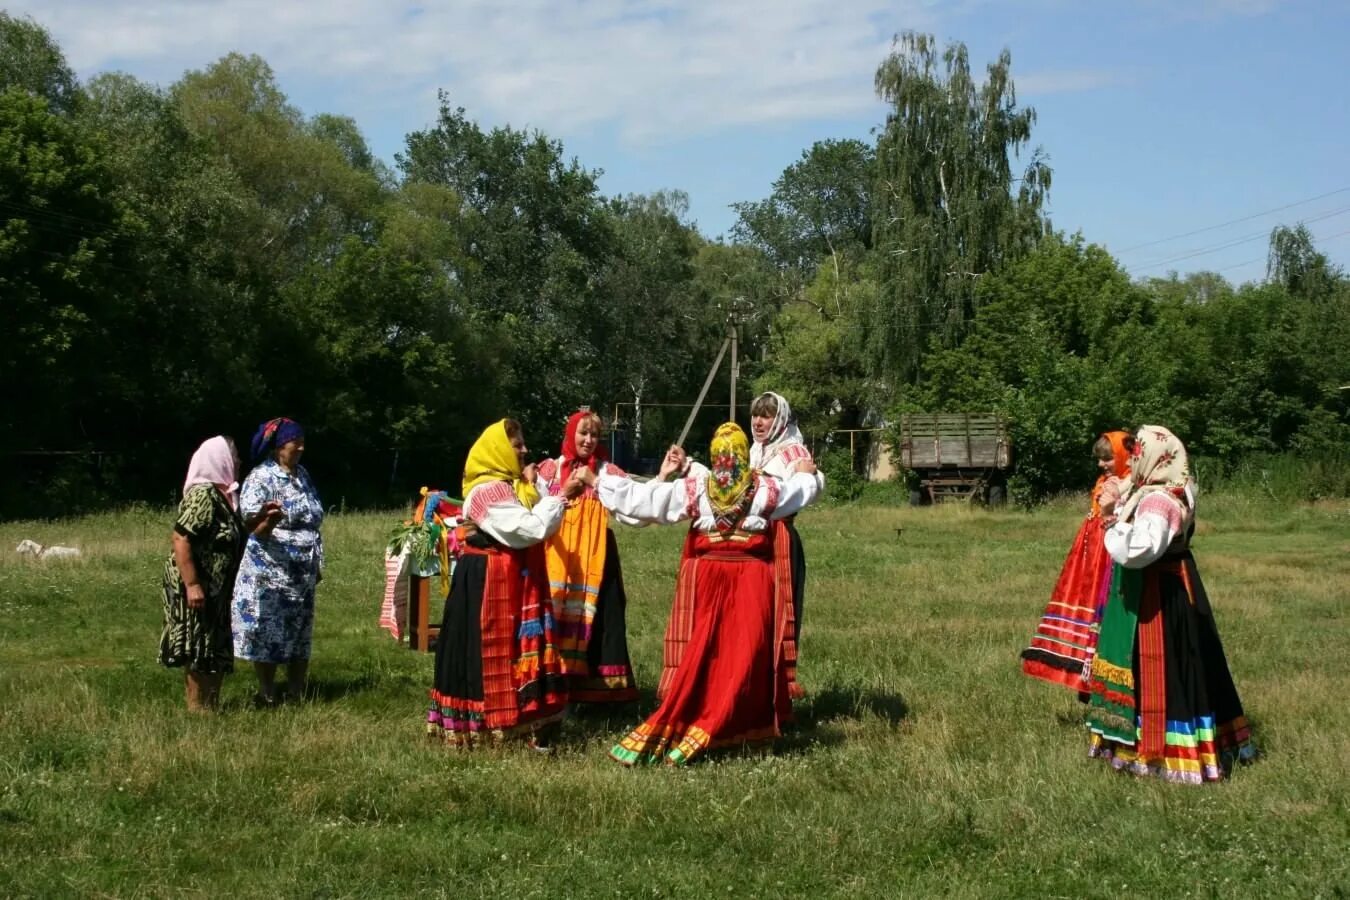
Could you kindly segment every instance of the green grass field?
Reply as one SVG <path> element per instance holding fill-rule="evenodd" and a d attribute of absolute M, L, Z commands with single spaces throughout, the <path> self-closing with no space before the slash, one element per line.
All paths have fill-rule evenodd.
<path fill-rule="evenodd" d="M 611 742 L 638 719 L 638 709 L 573 718 L 553 759 L 506 748 L 460 753 L 426 742 L 422 721 L 432 659 L 398 646 L 376 625 L 383 584 L 382 549 L 393 515 L 332 515 L 325 529 L 329 567 L 320 589 L 310 702 L 267 712 L 252 709 L 253 674 L 243 668 L 225 682 L 225 710 L 213 718 L 185 714 L 181 674 L 157 667 L 160 565 L 169 548 L 170 510 L 135 510 L 64 522 L 0 524 L 0 896 L 218 896 L 777 897 L 781 896 L 1334 897 L 1350 895 L 1350 552 L 1350 505 L 1283 507 L 1224 496 L 1205 498 L 1195 551 L 1263 758 L 1222 785 L 1192 788 L 1132 779 L 1086 758 L 1082 708 L 1070 694 L 1022 677 L 1017 655 L 1031 635 L 1079 520 L 1081 499 L 1033 513 L 839 506 L 807 511 L 799 521 L 810 563 L 800 678 L 810 696 L 798 706 L 800 729 L 771 753 L 722 756 L 684 770 L 626 770 L 606 757 Z M 619 532 L 629 596 L 631 649 L 645 689 L 653 686 L 682 533 L 677 528 Z M 83 560 L 37 563 L 12 553 L 21 538 L 83 547 Z"/>

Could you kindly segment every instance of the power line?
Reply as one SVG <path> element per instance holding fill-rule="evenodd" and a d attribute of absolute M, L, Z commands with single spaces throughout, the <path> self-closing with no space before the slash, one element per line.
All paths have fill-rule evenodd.
<path fill-rule="evenodd" d="M 1259 256 L 1244 261 L 1215 268 L 1207 271 L 1217 273 L 1243 267 L 1257 263 L 1263 263 L 1268 261 L 1268 255 Z M 1350 229 L 1320 238 L 1316 238 L 1317 242 L 1324 243 L 1345 236 L 1350 235 Z"/>
<path fill-rule="evenodd" d="M 1154 262 L 1125 267 L 1137 271 L 1151 269 L 1215 252 L 1244 244 L 1256 240 L 1264 240 L 1269 238 L 1269 232 L 1265 230 L 1230 240 L 1221 244 L 1189 251 Z M 1300 224 L 1320 221 L 1338 216 L 1350 211 L 1350 206 L 1337 209 L 1302 220 Z"/>
<path fill-rule="evenodd" d="M 1248 215 L 1222 223 L 1134 245 L 1115 252 L 1122 254 L 1134 250 L 1191 236 L 1219 229 L 1312 202 L 1342 193 L 1350 191 L 1350 185 L 1309 198 Z"/>

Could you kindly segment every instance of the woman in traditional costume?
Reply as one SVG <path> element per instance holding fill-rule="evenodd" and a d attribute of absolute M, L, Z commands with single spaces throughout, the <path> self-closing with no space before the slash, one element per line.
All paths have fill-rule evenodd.
<path fill-rule="evenodd" d="M 752 469 L 785 480 L 802 460 L 812 462 L 812 456 L 804 441 L 787 399 L 775 392 L 763 392 L 751 404 L 751 429 L 754 442 L 750 451 L 750 465 Z M 772 529 L 776 555 L 788 557 L 791 565 L 792 597 L 796 635 L 799 643 L 802 621 L 806 572 L 806 560 L 801 540 L 796 528 L 794 515 L 776 521 Z M 818 476 L 822 489 L 824 476 Z"/>
<path fill-rule="evenodd" d="M 163 570 L 164 623 L 158 657 L 162 666 L 185 669 L 186 700 L 189 711 L 210 711 L 217 708 L 223 676 L 233 671 L 234 658 L 231 625 L 231 597 L 248 529 L 238 510 L 238 456 L 234 445 L 227 437 L 215 436 L 202 443 L 191 458 L 183 489 L 183 497 L 173 528 L 172 549 Z"/>
<path fill-rule="evenodd" d="M 558 496 L 540 496 L 534 484 L 535 466 L 523 466 L 526 449 L 520 424 L 507 418 L 487 428 L 471 448 L 465 466 L 462 488 L 466 523 L 457 529 L 460 548 L 436 646 L 435 671 L 426 731 L 454 745 L 467 746 L 486 738 L 529 737 L 542 748 L 547 726 L 561 720 L 567 703 L 567 690 L 557 650 L 543 541 L 557 530 L 564 514 L 564 499 L 578 495 L 583 486 L 576 478 L 566 483 Z"/>
<path fill-rule="evenodd" d="M 1118 770 L 1193 784 L 1221 780 L 1236 763 L 1254 758 L 1255 750 L 1214 621 L 1213 612 L 1188 545 L 1194 526 L 1195 494 L 1182 441 L 1164 427 L 1148 425 L 1137 430 L 1131 460 L 1131 474 L 1118 508 L 1118 516 L 1105 532 L 1104 544 L 1116 565 L 1091 670 L 1090 755 L 1109 761 Z"/>
<path fill-rule="evenodd" d="M 1077 533 L 1029 647 L 1021 652 L 1023 673 L 1077 691 L 1080 699 L 1086 702 L 1091 663 L 1096 649 L 1100 620 L 1111 582 L 1112 562 L 1104 543 L 1104 517 L 1111 514 L 1118 495 L 1120 482 L 1129 476 L 1129 448 L 1134 440 L 1126 431 L 1112 431 L 1101 435 L 1094 444 L 1093 451 L 1102 473 L 1092 490 L 1090 510 Z"/>
<path fill-rule="evenodd" d="M 795 679 L 795 638 L 788 560 L 775 557 L 769 523 L 792 515 L 813 500 L 821 487 L 809 460 L 785 480 L 751 470 L 747 435 L 732 422 L 720 426 L 711 443 L 712 470 L 700 467 L 674 482 L 657 480 L 641 484 L 615 475 L 581 476 L 595 482 L 600 501 L 611 510 L 646 523 L 669 524 L 692 519 L 678 575 L 674 609 L 666 635 L 659 709 L 610 751 L 624 765 L 647 763 L 686 764 L 713 748 L 773 740 L 792 716 L 791 694 Z M 662 467 L 661 479 L 683 468 L 682 454 L 671 452 Z"/>
<path fill-rule="evenodd" d="M 300 460 L 305 450 L 305 434 L 300 424 L 284 416 L 261 424 L 250 445 L 256 465 L 245 479 L 241 492 L 240 510 L 246 520 L 259 517 L 259 523 L 249 536 L 234 588 L 232 618 L 235 656 L 253 662 L 258 684 L 257 704 L 270 707 L 276 703 L 275 682 L 277 665 L 286 665 L 288 697 L 294 701 L 303 698 L 311 654 L 316 586 L 321 577 L 324 559 L 321 529 L 325 511 L 312 481 Z"/>
<path fill-rule="evenodd" d="M 637 694 L 626 636 L 626 596 L 617 544 L 609 522 L 609 513 L 598 499 L 594 488 L 587 485 L 580 495 L 568 503 L 560 529 L 545 542 L 549 582 L 556 619 L 557 646 L 571 702 L 610 703 L 636 700 Z M 602 441 L 602 425 L 599 415 L 584 409 L 573 414 L 568 420 L 559 458 L 546 460 L 538 466 L 538 483 L 542 493 L 557 496 L 574 473 L 583 468 L 593 474 L 626 477 L 624 471 L 610 462 Z"/>

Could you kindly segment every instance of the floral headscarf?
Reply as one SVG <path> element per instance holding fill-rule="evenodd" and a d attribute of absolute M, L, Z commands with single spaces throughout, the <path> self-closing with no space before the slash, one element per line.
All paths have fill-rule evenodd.
<path fill-rule="evenodd" d="M 761 399 L 767 397 L 772 398 L 776 405 L 775 417 L 766 440 L 762 443 L 756 441 L 750 449 L 749 462 L 753 469 L 762 471 L 765 465 L 786 447 L 793 445 L 804 445 L 804 440 L 788 402 L 782 395 L 767 391 L 756 397 L 751 407 Z"/>
<path fill-rule="evenodd" d="M 527 509 L 531 509 L 539 501 L 540 496 L 536 488 L 522 480 L 522 466 L 510 442 L 503 419 L 485 429 L 469 451 L 464 470 L 462 485 L 463 496 L 467 499 L 470 491 L 481 484 L 497 481 L 511 481 L 516 496 Z"/>
<path fill-rule="evenodd" d="M 580 424 L 589 419 L 599 423 L 599 415 L 590 411 L 582 410 L 573 414 L 568 420 L 561 448 L 561 454 L 564 461 L 562 477 L 569 475 L 578 468 L 585 467 L 598 474 L 600 465 L 608 460 L 608 452 L 602 441 L 597 440 L 596 447 L 590 457 L 581 458 L 577 450 L 576 439 Z"/>
<path fill-rule="evenodd" d="M 725 423 L 718 428 L 712 440 L 710 450 L 711 465 L 707 481 L 708 496 L 719 530 L 731 530 L 744 515 L 753 499 L 754 474 L 749 463 L 749 441 L 744 431 L 734 423 Z"/>
<path fill-rule="evenodd" d="M 1187 452 L 1182 442 L 1166 427 L 1145 424 L 1137 431 L 1130 463 L 1131 474 L 1124 486 L 1118 516 L 1121 521 L 1130 521 L 1140 503 L 1148 493 L 1165 492 L 1179 503 L 1183 511 L 1183 522 L 1188 524 L 1194 515 L 1193 482 L 1190 472 Z"/>

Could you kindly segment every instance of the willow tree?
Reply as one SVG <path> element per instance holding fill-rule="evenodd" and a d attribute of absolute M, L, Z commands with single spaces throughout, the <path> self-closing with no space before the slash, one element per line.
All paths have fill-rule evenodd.
<path fill-rule="evenodd" d="M 1310 232 L 1303 224 L 1294 227 L 1278 226 L 1271 231 L 1267 261 L 1267 280 L 1280 285 L 1293 295 L 1320 299 L 1332 292 L 1338 279 L 1338 274 L 1325 255 L 1317 250 Z"/>
<path fill-rule="evenodd" d="M 874 81 L 878 96 L 891 106 L 878 139 L 876 160 L 878 183 L 873 197 L 874 247 L 880 257 L 881 290 L 877 308 L 868 325 L 868 354 L 875 371 L 889 380 L 914 378 L 923 352 L 934 341 L 948 347 L 958 342 L 977 305 L 977 280 L 1032 246 L 1049 227 L 1041 213 L 1052 175 L 1042 150 L 1035 149 L 1022 173 L 1014 174 L 1014 160 L 1028 146 L 1036 117 L 1034 109 L 1017 105 L 1008 50 L 987 67 L 987 77 L 981 84 L 972 79 L 966 46 L 956 41 L 940 52 L 933 36 L 908 32 L 897 37 L 890 55 L 880 64 Z"/>

